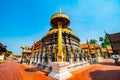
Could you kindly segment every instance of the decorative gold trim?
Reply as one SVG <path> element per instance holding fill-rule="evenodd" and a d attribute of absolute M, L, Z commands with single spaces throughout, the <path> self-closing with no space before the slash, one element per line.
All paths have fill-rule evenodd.
<path fill-rule="evenodd" d="M 61 13 L 57 13 L 53 15 L 50 20 L 54 19 L 55 18 L 61 18 L 59 17 L 68 18 L 66 19 L 70 20 L 69 16 L 65 15 L 67 14 Z"/>
<path fill-rule="evenodd" d="M 71 34 L 75 36 L 76 36 L 74 32 L 66 28 L 64 28 L 63 30 L 62 28 L 62 32 L 66 32 Z M 52 29 L 54 30 L 50 30 L 46 35 L 47 35 L 58 32 L 58 29 Z"/>

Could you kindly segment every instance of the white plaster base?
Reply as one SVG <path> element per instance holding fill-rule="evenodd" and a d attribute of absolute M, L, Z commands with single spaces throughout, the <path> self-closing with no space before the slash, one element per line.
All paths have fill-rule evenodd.
<path fill-rule="evenodd" d="M 1 61 L 5 60 L 4 59 L 4 55 L 1 55 L 0 58 Z"/>
<path fill-rule="evenodd" d="M 67 68 L 69 64 L 68 62 L 53 62 L 52 65 L 52 71 L 48 76 L 52 78 L 54 80 L 65 80 L 73 75 L 68 71 L 68 69 Z"/>
<path fill-rule="evenodd" d="M 102 57 L 98 57 L 97 61 L 100 62 L 101 62 L 103 58 Z"/>

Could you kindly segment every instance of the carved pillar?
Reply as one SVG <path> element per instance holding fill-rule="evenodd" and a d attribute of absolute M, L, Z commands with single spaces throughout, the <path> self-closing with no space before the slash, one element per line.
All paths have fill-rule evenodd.
<path fill-rule="evenodd" d="M 34 54 L 32 54 L 31 57 L 30 61 L 30 65 L 32 65 L 34 61 Z"/>
<path fill-rule="evenodd" d="M 84 60 L 84 53 L 81 53 L 82 63 Z"/>
<path fill-rule="evenodd" d="M 40 63 L 40 52 L 38 55 L 37 65 L 41 64 Z"/>
<path fill-rule="evenodd" d="M 45 48 L 43 48 L 42 60 L 42 65 L 44 65 L 45 59 Z"/>
<path fill-rule="evenodd" d="M 58 51 L 57 46 L 54 46 L 54 62 L 57 62 L 57 53 Z"/>
<path fill-rule="evenodd" d="M 70 54 L 69 60 L 71 65 L 73 65 L 74 58 L 73 53 L 73 49 L 71 47 L 69 50 L 69 56 Z"/>
<path fill-rule="evenodd" d="M 85 53 L 85 61 L 88 61 L 87 57 L 87 53 Z"/>
<path fill-rule="evenodd" d="M 51 49 L 49 45 L 48 50 L 48 55 L 47 56 L 48 62 L 47 66 L 50 67 L 51 67 L 52 60 L 51 57 Z"/>
<path fill-rule="evenodd" d="M 77 54 L 78 53 L 74 52 L 74 63 L 78 62 L 77 61 Z"/>
<path fill-rule="evenodd" d="M 82 62 L 86 61 L 84 59 L 84 51 L 82 49 L 81 54 Z"/>
<path fill-rule="evenodd" d="M 87 58 L 89 62 L 90 60 L 90 55 L 91 54 L 87 53 Z"/>
<path fill-rule="evenodd" d="M 38 58 L 37 65 L 38 65 L 42 62 L 40 61 L 41 59 L 40 60 L 41 50 L 39 50 L 39 51 Z"/>
<path fill-rule="evenodd" d="M 42 58 L 43 52 L 41 52 L 40 55 L 40 64 L 42 64 Z"/>
<path fill-rule="evenodd" d="M 63 56 L 63 61 L 67 61 L 66 58 L 67 58 L 66 55 L 67 54 L 66 51 L 66 46 L 65 44 L 63 50 L 63 54 L 64 58 Z"/>
<path fill-rule="evenodd" d="M 78 48 L 76 54 L 77 52 L 77 63 L 79 63 L 79 53 Z"/>
<path fill-rule="evenodd" d="M 72 62 L 74 62 L 74 50 L 72 46 L 71 51 L 72 55 L 71 53 Z"/>
<path fill-rule="evenodd" d="M 34 62 L 34 64 L 36 64 L 37 58 L 37 53 L 35 53 Z"/>
<path fill-rule="evenodd" d="M 45 53 L 44 60 L 45 58 L 44 65 L 47 66 L 48 64 L 48 53 Z"/>

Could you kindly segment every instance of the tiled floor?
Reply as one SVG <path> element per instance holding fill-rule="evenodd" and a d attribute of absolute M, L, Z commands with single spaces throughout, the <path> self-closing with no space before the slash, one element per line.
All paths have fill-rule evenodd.
<path fill-rule="evenodd" d="M 110 59 L 105 59 L 107 60 L 103 60 L 101 63 L 87 66 L 80 69 L 77 69 L 77 70 L 70 72 L 74 75 L 67 80 L 120 80 L 120 66 L 116 66 L 114 63 L 114 60 Z M 3 61 L 0 65 L 0 80 L 51 80 L 47 75 L 46 77 L 47 71 L 44 71 L 32 66 L 26 65 L 21 65 L 16 62 L 18 61 Z"/>
<path fill-rule="evenodd" d="M 72 72 L 73 76 L 67 80 L 120 80 L 120 66 L 118 66 L 114 64 L 114 60 L 110 59 L 105 59 L 107 60 L 103 60 L 101 63 L 88 66 L 81 69 L 76 70 Z"/>
<path fill-rule="evenodd" d="M 18 61 L 3 61 L 0 65 L 0 80 L 52 80 L 48 77 L 44 75 L 48 72 L 44 71 L 43 71 L 35 67 L 31 66 L 24 65 L 20 65 L 16 62 Z"/>

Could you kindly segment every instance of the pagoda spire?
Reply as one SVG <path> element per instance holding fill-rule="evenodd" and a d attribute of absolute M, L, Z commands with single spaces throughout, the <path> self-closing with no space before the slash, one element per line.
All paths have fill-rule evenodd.
<path fill-rule="evenodd" d="M 59 13 L 62 13 L 61 4 L 59 7 Z"/>
<path fill-rule="evenodd" d="M 37 43 L 36 42 L 36 39 L 35 38 L 33 44 Z"/>
<path fill-rule="evenodd" d="M 61 8 L 60 6 L 59 12 L 62 13 Z"/>
<path fill-rule="evenodd" d="M 59 0 L 59 13 L 62 13 L 61 6 L 61 1 Z"/>
<path fill-rule="evenodd" d="M 88 38 L 86 38 L 86 43 L 89 44 Z"/>

